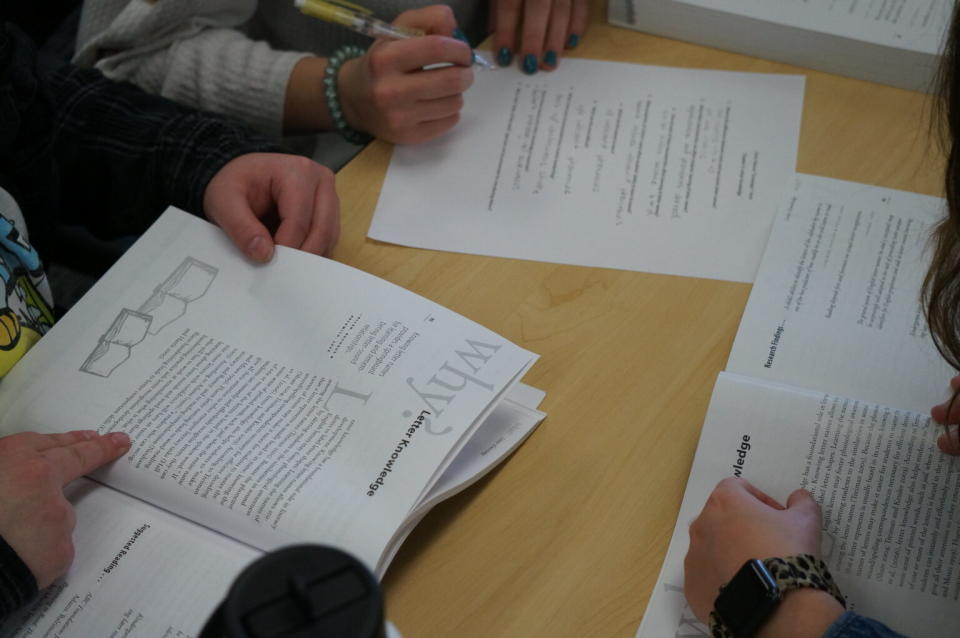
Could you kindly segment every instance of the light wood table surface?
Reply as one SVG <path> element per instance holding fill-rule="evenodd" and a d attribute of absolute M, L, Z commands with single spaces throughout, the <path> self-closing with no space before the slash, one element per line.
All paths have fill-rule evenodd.
<path fill-rule="evenodd" d="M 344 231 L 333 257 L 407 288 L 479 322 L 542 357 L 524 380 L 547 391 L 544 423 L 506 463 L 470 489 L 435 508 L 407 540 L 384 579 L 388 614 L 406 638 L 634 637 L 657 577 L 674 525 L 714 381 L 725 365 L 750 288 L 745 284 L 437 252 L 390 245 L 365 238 L 393 147 L 376 141 L 337 175 Z M 605 25 L 606 6 L 598 2 L 576 57 L 681 67 L 805 74 L 807 78 L 797 171 L 930 194 L 940 195 L 941 160 L 929 132 L 929 97 L 920 94 L 664 39 Z"/>

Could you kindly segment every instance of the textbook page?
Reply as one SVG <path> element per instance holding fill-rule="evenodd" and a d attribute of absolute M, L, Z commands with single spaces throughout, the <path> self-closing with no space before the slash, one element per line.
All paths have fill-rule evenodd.
<path fill-rule="evenodd" d="M 944 215 L 943 199 L 808 175 L 797 175 L 785 196 L 736 337 L 726 369 L 731 372 L 885 404 L 924 413 L 949 397 L 948 380 L 955 374 L 937 352 L 929 334 L 919 298 L 921 284 L 930 259 L 928 241 L 932 225 Z"/>
<path fill-rule="evenodd" d="M 935 440 L 941 429 L 924 415 L 823 393 L 815 393 L 721 372 L 716 384 L 669 549 L 637 637 L 652 638 L 710 635 L 706 627 L 697 621 L 683 599 L 683 562 L 689 543 L 688 525 L 697 517 L 715 485 L 726 476 L 741 476 L 782 503 L 792 491 L 801 487 L 811 491 L 823 510 L 823 557 L 848 602 L 848 609 L 876 618 L 896 630 L 916 638 L 958 635 L 960 628 L 960 509 L 955 505 L 960 483 L 960 458 L 947 456 L 937 449 Z"/>
<path fill-rule="evenodd" d="M 225 596 L 233 580 L 246 565 L 259 557 L 260 552 L 84 478 L 67 487 L 66 494 L 76 512 L 77 524 L 74 534 L 76 556 L 67 574 L 42 592 L 33 603 L 0 623 L 0 636 L 5 638 L 35 636 L 58 638 L 62 636 L 149 638 L 195 636 Z"/>
<path fill-rule="evenodd" d="M 567 58 L 557 70 L 531 77 L 508 71 L 478 73 L 457 126 L 447 134 L 424 144 L 395 147 L 369 234 L 371 238 L 421 248 L 749 282 L 753 280 L 779 198 L 795 167 L 804 83 L 804 77 L 667 68 Z"/>
<path fill-rule="evenodd" d="M 0 388 L 0 430 L 60 431 L 77 428 L 128 432 L 134 444 L 129 454 L 96 475 L 96 479 L 265 551 L 295 541 L 320 541 L 347 549 L 374 569 L 391 536 L 503 395 L 533 362 L 536 357 L 477 324 L 401 288 L 336 262 L 282 247 L 268 265 L 249 264 L 214 226 L 171 208 L 9 374 Z"/>
<path fill-rule="evenodd" d="M 882 45 L 933 54 L 939 53 L 946 28 L 950 21 L 954 2 L 949 0 L 686 0 L 675 0 L 683 3 L 802 28 L 810 31 L 827 33 Z"/>

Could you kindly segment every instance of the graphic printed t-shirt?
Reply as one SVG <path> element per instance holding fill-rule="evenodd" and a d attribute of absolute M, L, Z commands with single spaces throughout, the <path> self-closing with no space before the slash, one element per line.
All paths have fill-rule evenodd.
<path fill-rule="evenodd" d="M 54 320 L 52 294 L 38 253 L 29 243 L 26 225 L 19 207 L 11 195 L 0 187 L 0 276 L 3 286 L 3 295 L 0 299 L 0 377 L 4 376 L 35 342 L 52 327 Z"/>

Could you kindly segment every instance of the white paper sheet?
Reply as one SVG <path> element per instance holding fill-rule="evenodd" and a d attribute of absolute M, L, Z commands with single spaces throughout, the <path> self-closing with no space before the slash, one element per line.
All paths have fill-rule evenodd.
<path fill-rule="evenodd" d="M 931 228 L 944 212 L 942 199 L 808 175 L 798 175 L 783 201 L 727 365 L 727 371 L 922 412 L 948 397 L 948 381 L 954 373 L 936 350 L 928 332 L 919 297 L 922 280 L 929 263 L 928 240 Z"/>
<path fill-rule="evenodd" d="M 752 282 L 779 198 L 794 171 L 803 94 L 804 77 L 679 69 L 583 60 L 566 60 L 557 71 L 529 77 L 506 70 L 478 74 L 475 86 L 469 91 L 461 122 L 450 133 L 429 143 L 395 149 L 369 234 L 374 239 L 418 247 L 497 256 Z"/>

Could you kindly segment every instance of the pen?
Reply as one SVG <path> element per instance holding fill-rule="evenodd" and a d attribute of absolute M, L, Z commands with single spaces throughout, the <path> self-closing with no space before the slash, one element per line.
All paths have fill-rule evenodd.
<path fill-rule="evenodd" d="M 373 17 L 369 10 L 343 0 L 294 0 L 294 5 L 303 13 L 327 21 L 345 26 L 356 32 L 375 38 L 384 38 L 397 40 L 423 36 L 425 32 L 415 29 L 394 25 Z M 484 68 L 491 69 L 497 68 L 480 54 L 474 51 L 473 56 L 474 63 Z"/>

